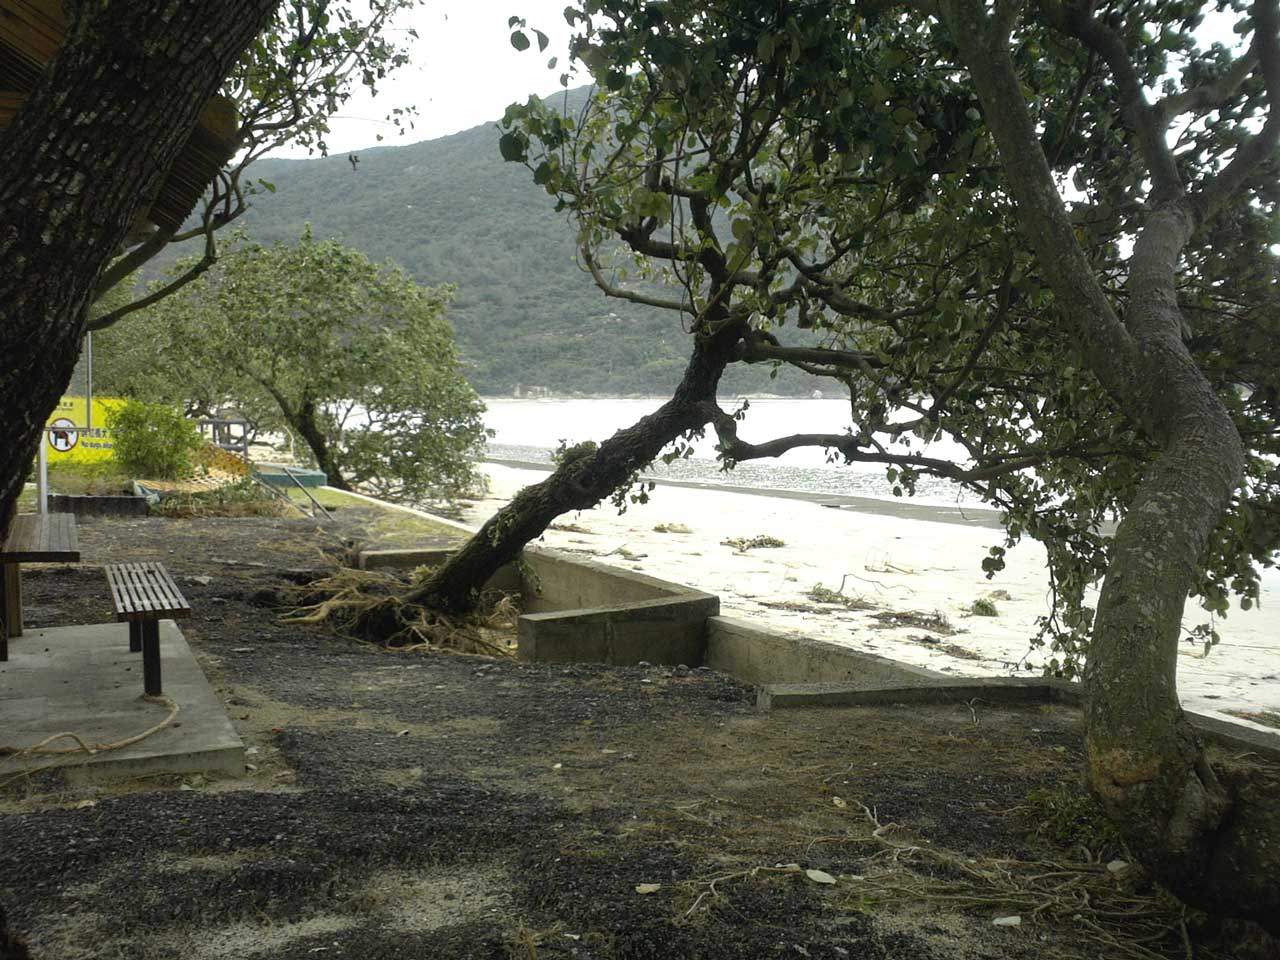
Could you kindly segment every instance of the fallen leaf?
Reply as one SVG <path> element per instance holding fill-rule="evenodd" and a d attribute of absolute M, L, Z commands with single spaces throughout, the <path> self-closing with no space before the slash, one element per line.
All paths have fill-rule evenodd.
<path fill-rule="evenodd" d="M 1007 927 L 1017 927 L 1021 925 L 1021 917 L 1018 915 L 1011 915 L 1009 916 L 998 917 L 993 920 L 994 926 Z"/>
<path fill-rule="evenodd" d="M 646 895 L 658 892 L 662 886 L 660 883 L 642 883 L 636 885 L 634 889 L 637 894 Z"/>
<path fill-rule="evenodd" d="M 805 874 L 811 881 L 821 884 L 836 884 L 836 879 L 831 875 L 823 871 L 815 869 L 806 869 Z"/>
<path fill-rule="evenodd" d="M 832 801 L 833 805 L 837 807 L 842 809 L 847 807 L 847 802 L 838 796 L 833 796 Z"/>

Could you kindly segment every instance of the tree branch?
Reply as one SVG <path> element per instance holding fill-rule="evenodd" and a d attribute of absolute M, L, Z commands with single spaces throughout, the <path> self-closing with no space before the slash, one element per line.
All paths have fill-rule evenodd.
<path fill-rule="evenodd" d="M 605 295 L 635 303 L 689 314 L 691 316 L 697 316 L 691 303 L 660 298 L 622 289 L 611 284 L 603 275 L 589 250 L 585 246 L 580 249 L 580 256 L 597 286 Z"/>
<path fill-rule="evenodd" d="M 1276 0 L 1256 0 L 1251 8 L 1255 30 L 1254 42 L 1251 49 L 1256 52 L 1262 70 L 1268 104 L 1268 115 L 1262 130 L 1241 144 L 1226 167 L 1215 176 L 1202 182 L 1191 199 L 1201 223 L 1212 216 L 1240 187 L 1258 166 L 1274 154 L 1280 144 L 1280 83 L 1280 12 Z"/>
<path fill-rule="evenodd" d="M 1040 0 L 1040 7 L 1050 24 L 1056 29 L 1077 39 L 1107 63 L 1119 91 L 1124 119 L 1136 135 L 1139 148 L 1152 179 L 1154 200 L 1161 201 L 1183 196 L 1184 190 L 1174 157 L 1165 140 L 1167 125 L 1166 116 L 1146 101 L 1140 79 L 1122 39 L 1111 27 L 1093 18 L 1091 14 L 1092 4 L 1087 7 L 1076 5 L 1067 6 L 1057 0 Z"/>

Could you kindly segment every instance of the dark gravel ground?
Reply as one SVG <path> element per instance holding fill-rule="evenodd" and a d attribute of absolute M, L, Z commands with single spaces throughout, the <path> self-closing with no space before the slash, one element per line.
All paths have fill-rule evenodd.
<path fill-rule="evenodd" d="M 85 565 L 30 568 L 25 575 L 28 617 L 33 623 L 106 622 L 110 608 L 97 562 L 161 558 L 179 580 L 196 613 L 183 627 L 247 745 L 254 768 L 244 780 L 156 780 L 79 791 L 30 785 L 0 798 L 0 902 L 39 960 L 201 958 L 472 958 L 938 960 L 1103 956 L 1066 928 L 1034 923 L 1010 930 L 991 926 L 992 911 L 862 897 L 773 867 L 788 863 L 851 875 L 874 867 L 860 805 L 912 829 L 922 842 L 970 857 L 1035 857 L 1050 854 L 1020 809 L 1036 787 L 1076 789 L 1079 718 L 1060 708 L 970 711 L 967 707 L 820 710 L 756 715 L 748 687 L 710 671 L 523 664 L 474 657 L 387 653 L 277 619 L 294 588 L 361 533 L 369 513 L 342 510 L 334 530 L 288 519 L 88 520 L 80 524 Z"/>

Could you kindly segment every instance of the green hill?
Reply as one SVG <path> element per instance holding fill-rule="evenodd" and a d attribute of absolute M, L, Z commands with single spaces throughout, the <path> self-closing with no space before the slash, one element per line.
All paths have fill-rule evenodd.
<path fill-rule="evenodd" d="M 474 387 L 485 395 L 509 395 L 518 387 L 544 387 L 556 394 L 663 395 L 677 384 L 690 346 L 675 314 L 604 297 L 574 260 L 573 228 L 522 166 L 503 162 L 497 148 L 499 131 L 490 123 L 454 135 L 411 145 L 361 150 L 356 171 L 345 155 L 319 159 L 259 161 L 250 172 L 274 184 L 276 193 L 260 193 L 243 221 L 253 238 L 262 242 L 295 240 L 309 221 L 319 237 L 332 236 L 378 260 L 393 259 L 424 284 L 454 283 L 459 291 L 450 312 Z M 729 372 L 725 391 L 804 393 L 832 386 L 792 372 L 772 382 L 765 366 Z"/>

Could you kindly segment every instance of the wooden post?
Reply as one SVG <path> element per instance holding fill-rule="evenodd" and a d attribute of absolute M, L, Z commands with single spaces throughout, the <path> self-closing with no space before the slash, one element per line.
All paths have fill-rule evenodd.
<path fill-rule="evenodd" d="M 161 672 L 158 623 L 157 619 L 149 619 L 140 622 L 141 629 L 144 677 L 144 692 L 150 696 L 157 696 L 161 694 Z"/>
<path fill-rule="evenodd" d="M 3 613 L 7 637 L 19 637 L 23 632 L 20 563 L 5 563 L 0 578 L 0 594 L 3 598 Z M 4 659 L 7 659 L 7 638 L 6 641 L 6 655 Z"/>

